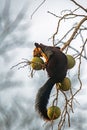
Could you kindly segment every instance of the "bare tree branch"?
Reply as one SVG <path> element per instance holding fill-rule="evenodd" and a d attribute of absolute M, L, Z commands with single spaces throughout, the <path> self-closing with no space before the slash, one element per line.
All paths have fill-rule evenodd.
<path fill-rule="evenodd" d="M 70 45 L 71 42 L 75 36 L 78 30 L 83 23 L 87 20 L 87 16 L 83 18 L 77 25 L 70 38 L 69 39 L 64 45 L 61 49 L 63 51 L 66 47 Z"/>
<path fill-rule="evenodd" d="M 13 31 L 15 30 L 18 25 L 25 15 L 26 10 L 27 12 L 28 6 L 29 5 L 25 4 L 22 9 L 21 9 L 19 13 L 13 22 L 9 24 L 8 25 L 9 26 L 4 25 L 5 26 L 7 27 L 5 28 L 4 29 L 3 31 L 0 35 L 0 45 L 4 44 L 3 43 L 3 40 Z"/>
<path fill-rule="evenodd" d="M 5 24 L 4 28 L 6 28 L 6 25 L 7 27 L 10 23 L 10 17 L 9 19 L 10 15 L 9 17 L 10 9 L 11 0 L 5 0 L 5 4 L 2 15 L 3 15 L 2 20 L 3 18 L 3 22 L 6 22 L 3 24 Z"/>
<path fill-rule="evenodd" d="M 45 2 L 47 0 L 43 0 L 40 4 L 33 12 L 31 15 L 31 20 L 33 16 L 37 11 Z"/>
<path fill-rule="evenodd" d="M 75 1 L 76 0 L 70 0 L 74 3 L 76 3 L 74 4 L 80 7 L 80 8 L 86 12 L 87 12 L 87 9 L 86 9 Z"/>

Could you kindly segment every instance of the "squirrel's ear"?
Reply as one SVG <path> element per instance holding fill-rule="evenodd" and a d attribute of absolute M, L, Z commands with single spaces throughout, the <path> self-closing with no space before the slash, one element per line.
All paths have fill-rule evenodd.
<path fill-rule="evenodd" d="M 34 44 L 37 48 L 41 46 L 37 43 L 34 43 Z"/>

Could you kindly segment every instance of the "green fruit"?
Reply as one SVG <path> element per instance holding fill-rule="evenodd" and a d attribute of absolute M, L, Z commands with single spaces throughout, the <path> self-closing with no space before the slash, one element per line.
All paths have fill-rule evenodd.
<path fill-rule="evenodd" d="M 44 67 L 41 67 L 44 65 L 44 61 L 39 57 L 34 57 L 33 56 L 31 65 L 34 70 L 40 70 Z"/>
<path fill-rule="evenodd" d="M 67 56 L 68 68 L 69 69 L 73 68 L 75 65 L 75 59 L 70 55 L 65 55 Z"/>
<path fill-rule="evenodd" d="M 59 107 L 55 106 L 52 106 L 47 109 L 47 114 L 50 120 L 54 120 L 60 117 L 61 113 L 61 111 Z"/>
<path fill-rule="evenodd" d="M 70 90 L 71 86 L 71 82 L 69 78 L 65 77 L 63 81 L 61 82 L 60 89 L 64 91 L 66 91 Z"/>

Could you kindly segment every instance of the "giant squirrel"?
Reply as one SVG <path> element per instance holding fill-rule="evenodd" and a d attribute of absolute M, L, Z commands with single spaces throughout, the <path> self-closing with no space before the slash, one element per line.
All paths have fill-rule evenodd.
<path fill-rule="evenodd" d="M 52 89 L 55 84 L 55 83 L 62 82 L 66 75 L 67 71 L 67 58 L 65 54 L 61 51 L 59 47 L 48 46 L 41 44 L 35 43 L 36 48 L 35 49 L 33 53 L 34 56 L 43 56 L 46 60 L 46 70 L 48 74 L 49 78 L 46 82 L 38 91 L 37 96 L 36 94 L 35 107 L 36 111 L 38 111 L 38 112 L 42 118 L 46 120 L 50 120 L 47 114 L 47 106 L 50 94 Z"/>

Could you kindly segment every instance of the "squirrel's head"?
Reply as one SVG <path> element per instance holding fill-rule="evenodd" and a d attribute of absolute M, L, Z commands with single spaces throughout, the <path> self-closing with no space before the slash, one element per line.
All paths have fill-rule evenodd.
<path fill-rule="evenodd" d="M 33 55 L 35 58 L 35 56 L 39 57 L 43 57 L 44 58 L 46 63 L 48 62 L 48 57 L 44 51 L 43 52 L 41 44 L 35 43 L 35 47 L 36 46 L 33 51 Z"/>

